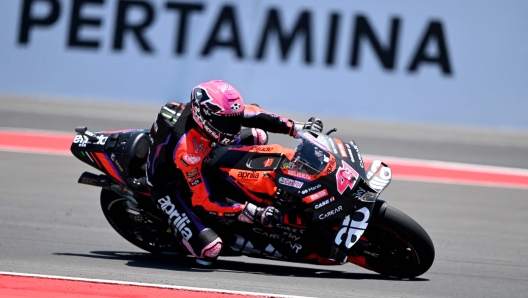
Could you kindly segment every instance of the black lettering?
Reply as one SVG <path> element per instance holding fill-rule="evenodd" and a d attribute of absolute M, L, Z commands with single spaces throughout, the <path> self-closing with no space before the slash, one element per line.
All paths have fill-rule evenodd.
<path fill-rule="evenodd" d="M 353 67 L 357 67 L 359 63 L 360 47 L 360 41 L 364 38 L 368 39 L 373 47 L 377 56 L 385 69 L 394 69 L 397 42 L 398 40 L 398 32 L 400 20 L 397 18 L 393 18 L 392 21 L 389 45 L 387 47 L 383 48 L 376 36 L 366 17 L 365 16 L 357 15 L 355 23 L 355 28 L 354 32 L 350 65 Z"/>
<path fill-rule="evenodd" d="M 451 75 L 452 71 L 451 67 L 442 25 L 440 21 L 432 21 L 429 25 L 412 60 L 409 67 L 409 72 L 413 72 L 417 71 L 419 65 L 423 63 L 427 63 L 438 64 L 442 68 L 442 72 L 447 75 Z M 437 50 L 436 55 L 429 55 L 426 50 L 429 43 L 435 41 L 436 41 Z"/>
<path fill-rule="evenodd" d="M 167 10 L 175 10 L 180 12 L 180 18 L 178 26 L 178 34 L 176 40 L 174 53 L 179 55 L 184 53 L 185 47 L 187 27 L 189 16 L 193 11 L 202 11 L 205 5 L 201 4 L 180 3 L 172 2 L 168 2 L 166 5 Z"/>
<path fill-rule="evenodd" d="M 68 46 L 75 47 L 93 48 L 96 49 L 99 47 L 99 40 L 90 40 L 84 39 L 84 40 L 79 37 L 79 32 L 82 26 L 99 27 L 101 24 L 101 19 L 93 18 L 87 18 L 81 16 L 81 11 L 82 7 L 86 4 L 96 4 L 100 5 L 104 3 L 104 0 L 74 0 L 73 3 L 71 18 L 69 32 L 68 42 Z"/>
<path fill-rule="evenodd" d="M 311 13 L 307 11 L 303 11 L 299 16 L 292 32 L 289 34 L 283 32 L 279 15 L 279 11 L 276 9 L 270 9 L 267 18 L 266 24 L 259 43 L 258 51 L 256 55 L 256 59 L 260 60 L 264 58 L 264 53 L 268 40 L 269 35 L 276 33 L 279 38 L 279 42 L 281 49 L 282 59 L 285 60 L 289 53 L 296 36 L 300 35 L 304 35 L 304 61 L 308 64 L 312 63 L 311 40 Z"/>
<path fill-rule="evenodd" d="M 326 65 L 330 65 L 334 64 L 335 58 L 335 52 L 337 48 L 337 38 L 339 30 L 340 16 L 340 15 L 336 13 L 332 13 L 331 15 L 330 22 L 328 30 L 328 39 L 326 55 Z"/>
<path fill-rule="evenodd" d="M 44 27 L 49 26 L 55 23 L 58 19 L 60 15 L 60 5 L 58 0 L 24 0 L 22 8 L 22 13 L 19 34 L 18 40 L 19 44 L 27 44 L 29 41 L 29 33 L 31 28 L 39 26 Z M 38 2 L 45 3 L 49 5 L 50 9 L 48 14 L 44 16 L 38 17 L 31 14 L 32 7 Z"/>
<path fill-rule="evenodd" d="M 154 19 L 154 9 L 148 2 L 140 1 L 127 1 L 121 0 L 119 1 L 113 45 L 114 50 L 122 50 L 123 46 L 123 39 L 125 32 L 130 31 L 135 37 L 141 47 L 142 50 L 148 53 L 154 52 L 152 48 L 144 37 L 144 32 L 152 23 Z M 142 11 L 144 15 L 143 19 L 135 24 L 128 23 L 126 17 L 132 9 L 137 9 Z"/>
<path fill-rule="evenodd" d="M 214 28 L 210 35 L 202 52 L 202 56 L 207 56 L 216 47 L 222 47 L 231 48 L 236 51 L 236 54 L 239 59 L 243 58 L 243 54 L 242 50 L 234 12 L 234 7 L 227 5 L 223 7 L 223 8 L 214 26 Z M 220 35 L 220 31 L 225 24 L 230 30 L 229 39 L 222 41 L 219 36 Z"/>

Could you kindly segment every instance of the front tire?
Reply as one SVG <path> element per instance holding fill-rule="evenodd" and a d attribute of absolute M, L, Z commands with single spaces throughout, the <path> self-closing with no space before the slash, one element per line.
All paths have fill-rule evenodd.
<path fill-rule="evenodd" d="M 426 272 L 431 266 L 434 260 L 435 254 L 434 246 L 431 239 L 425 230 L 415 221 L 406 214 L 391 206 L 383 206 L 382 211 L 374 217 L 360 240 L 356 244 L 352 250 L 353 254 L 349 257 L 349 261 L 384 275 L 392 276 L 402 278 L 412 278 L 420 275 Z"/>

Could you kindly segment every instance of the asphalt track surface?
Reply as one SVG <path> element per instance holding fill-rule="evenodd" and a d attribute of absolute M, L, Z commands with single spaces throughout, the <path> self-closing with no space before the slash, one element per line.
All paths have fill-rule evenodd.
<path fill-rule="evenodd" d="M 382 276 L 351 264 L 330 267 L 290 263 L 243 257 L 222 258 L 210 269 L 197 268 L 191 259 L 154 256 L 135 247 L 124 240 L 109 226 L 100 210 L 98 188 L 77 184 L 78 175 L 91 168 L 72 157 L 0 151 L 0 271 L 77 277 L 280 294 L 319 297 L 528 297 L 528 189 L 394 180 L 381 196 L 390 204 L 410 215 L 426 229 L 435 244 L 436 258 L 430 270 L 418 278 L 410 280 L 399 280 Z M 326 128 L 338 127 L 337 137 L 355 140 L 363 154 L 378 155 L 528 169 L 528 134 L 524 132 L 486 130 L 470 128 L 407 125 L 323 118 Z M 72 132 L 75 126 L 86 125 L 92 130 L 148 128 L 160 106 L 126 106 L 99 102 L 80 104 L 64 102 L 0 98 L 0 126 L 4 129 L 28 129 Z M 274 135 L 270 139 L 285 142 L 285 138 Z"/>

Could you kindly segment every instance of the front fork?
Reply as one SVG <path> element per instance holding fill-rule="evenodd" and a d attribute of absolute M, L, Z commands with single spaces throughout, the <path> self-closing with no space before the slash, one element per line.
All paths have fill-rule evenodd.
<path fill-rule="evenodd" d="M 332 254 L 330 259 L 346 263 L 348 252 L 361 237 L 366 229 L 370 220 L 375 212 L 379 212 L 385 202 L 377 199 L 379 195 L 390 183 L 392 176 L 390 167 L 384 163 L 378 160 L 374 160 L 367 172 L 367 184 L 371 191 L 367 191 L 360 195 L 359 200 L 368 205 L 357 210 L 343 218 L 334 239 Z"/>

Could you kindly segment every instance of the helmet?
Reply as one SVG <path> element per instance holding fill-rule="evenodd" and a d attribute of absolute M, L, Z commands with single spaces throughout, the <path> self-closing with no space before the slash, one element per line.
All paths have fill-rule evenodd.
<path fill-rule="evenodd" d="M 230 145 L 240 136 L 241 126 L 244 115 L 244 104 L 241 94 L 231 85 L 221 80 L 213 80 L 208 82 L 202 83 L 192 89 L 191 95 L 192 113 L 194 120 L 206 135 L 220 144 L 225 145 Z"/>

